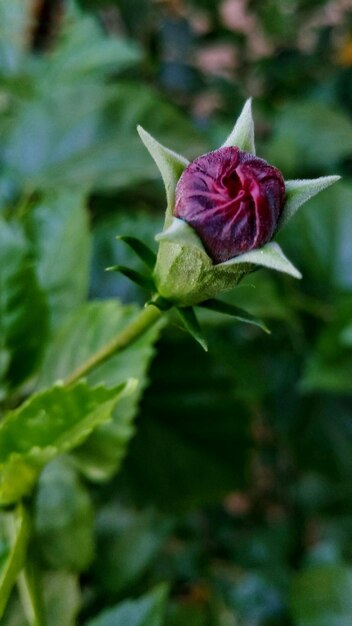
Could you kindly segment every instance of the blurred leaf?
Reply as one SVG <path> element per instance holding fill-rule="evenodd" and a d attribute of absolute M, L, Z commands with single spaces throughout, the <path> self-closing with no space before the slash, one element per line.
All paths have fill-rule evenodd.
<path fill-rule="evenodd" d="M 64 322 L 72 311 L 85 300 L 88 290 L 90 251 L 90 237 L 84 196 L 80 193 L 64 190 L 57 193 L 48 194 L 39 202 L 31 207 L 26 217 L 26 226 L 33 245 L 33 252 L 36 259 L 36 266 L 40 283 L 47 295 L 50 308 L 52 328 L 55 328 Z"/>
<path fill-rule="evenodd" d="M 318 101 L 307 101 L 287 105 L 280 114 L 276 116 L 273 134 L 273 138 L 266 147 L 265 154 L 267 160 L 277 166 L 283 171 L 285 178 L 294 177 L 305 177 L 311 172 L 333 171 L 337 163 L 351 154 L 352 136 L 352 123 L 344 113 Z"/>
<path fill-rule="evenodd" d="M 97 519 L 97 557 L 95 562 L 94 573 L 100 587 L 108 594 L 119 594 L 137 583 L 156 559 L 161 547 L 165 540 L 170 524 L 151 511 L 141 511 L 129 510 L 113 503 L 100 510 Z"/>
<path fill-rule="evenodd" d="M 66 389 L 60 384 L 33 395 L 18 408 L 7 413 L 0 426 L 0 504 L 11 504 L 30 492 L 41 469 L 52 459 L 81 444 L 96 427 L 110 419 L 112 410 L 124 392 L 128 393 L 128 383 L 123 383 L 109 389 L 102 386 L 90 387 L 82 381 Z"/>
<path fill-rule="evenodd" d="M 335 315 L 335 319 L 326 325 L 321 332 L 312 352 L 308 357 L 306 361 L 301 384 L 301 389 L 306 392 L 321 391 L 332 393 L 352 393 L 352 346 L 345 342 L 345 333 L 351 318 L 352 310 L 352 297 L 346 298 L 340 300 L 336 304 Z"/>
<path fill-rule="evenodd" d="M 349 567 L 341 565 L 314 566 L 296 575 L 293 580 L 291 591 L 291 610 L 295 626 L 349 626 L 352 621 L 352 571 Z"/>
<path fill-rule="evenodd" d="M 166 600 L 168 591 L 166 586 L 161 585 L 148 594 L 136 600 L 132 600 L 126 601 L 103 613 L 96 618 L 87 622 L 85 626 L 162 626 L 164 620 Z"/>
<path fill-rule="evenodd" d="M 44 580 L 44 598 L 48 623 L 51 626 L 76 626 L 78 613 L 81 605 L 81 597 L 79 583 L 76 575 L 67 571 L 56 570 L 45 574 Z"/>
<path fill-rule="evenodd" d="M 153 354 L 152 346 L 158 336 L 159 328 L 153 328 L 127 349 L 113 357 L 90 373 L 88 379 L 91 385 L 103 381 L 105 385 L 116 385 L 131 377 L 138 379 L 139 383 L 137 389 L 130 395 L 122 400 L 113 416 L 113 420 L 96 431 L 83 447 L 76 451 L 76 457 L 81 467 L 90 478 L 101 479 L 106 478 L 116 471 L 125 453 L 126 445 L 133 432 L 132 421 L 135 415 L 141 395 L 146 384 L 146 375 L 148 366 Z M 134 306 L 124 306 L 117 301 L 107 301 L 103 302 L 91 302 L 80 308 L 56 337 L 49 348 L 42 369 L 39 383 L 41 387 L 50 385 L 55 380 L 64 378 L 96 351 L 103 346 L 127 325 L 139 310 Z"/>
<path fill-rule="evenodd" d="M 92 560 L 94 548 L 93 527 L 93 510 L 88 492 L 80 481 L 75 471 L 68 463 L 68 458 L 49 463 L 40 476 L 35 499 L 35 529 L 40 551 L 48 565 L 56 569 L 79 571 L 86 569 Z"/>
<path fill-rule="evenodd" d="M 19 574 L 23 568 L 26 558 L 27 546 L 30 533 L 28 516 L 22 505 L 19 505 L 14 513 L 2 514 L 1 524 L 7 528 L 8 533 L 12 535 L 7 558 L 4 561 L 0 570 L 0 618 L 2 617 L 10 594 Z"/>
<path fill-rule="evenodd" d="M 0 220 L 0 352 L 2 363 L 0 367 L 0 372 L 6 384 L 14 386 L 22 382 L 35 368 L 42 353 L 47 333 L 47 308 L 44 296 L 38 284 L 33 267 L 32 259 L 29 253 L 29 247 L 19 224 L 7 222 Z"/>
<path fill-rule="evenodd" d="M 26 47 L 26 34 L 30 21 L 31 0 L 11 0 L 11 2 L 4 1 L 0 2 L 0 22 L 1 26 L 0 37 L 0 63 L 1 73 L 8 75 L 13 74 L 19 71 L 25 57 Z"/>

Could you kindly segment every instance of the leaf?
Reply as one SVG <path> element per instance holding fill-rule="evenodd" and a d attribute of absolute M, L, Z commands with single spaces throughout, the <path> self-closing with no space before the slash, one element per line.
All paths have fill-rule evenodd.
<path fill-rule="evenodd" d="M 294 577 L 291 590 L 291 612 L 296 626 L 349 626 L 352 621 L 352 569 L 343 565 L 320 565 L 310 567 Z"/>
<path fill-rule="evenodd" d="M 28 542 L 30 534 L 29 521 L 28 516 L 23 506 L 19 504 L 15 512 L 3 514 L 6 518 L 7 525 L 13 536 L 8 557 L 0 571 L 0 618 L 2 617 L 7 604 L 8 599 L 19 574 L 23 568 L 25 562 Z"/>
<path fill-rule="evenodd" d="M 211 299 L 200 304 L 201 307 L 234 317 L 238 321 L 250 324 L 257 326 L 270 335 L 270 332 L 264 322 L 256 318 L 246 311 L 227 302 L 222 301 L 214 299 Z"/>
<path fill-rule="evenodd" d="M 236 122 L 234 127 L 230 134 L 222 146 L 223 147 L 228 147 L 235 146 L 245 151 L 256 155 L 254 137 L 254 124 L 252 114 L 252 101 L 250 97 L 246 102 L 239 117 Z"/>
<path fill-rule="evenodd" d="M 193 307 L 183 307 L 181 308 L 177 308 L 177 312 L 183 323 L 185 328 L 190 334 L 201 346 L 207 353 L 208 347 L 197 319 Z"/>
<path fill-rule="evenodd" d="M 274 242 L 270 242 L 259 249 L 255 249 L 240 255 L 223 263 L 217 265 L 216 268 L 223 269 L 231 268 L 236 265 L 249 263 L 265 267 L 290 274 L 297 279 L 302 277 L 300 273 L 285 256 L 278 244 Z"/>
<path fill-rule="evenodd" d="M 86 622 L 85 626 L 161 626 L 164 622 L 168 590 L 165 585 L 160 585 L 151 592 L 135 600 L 128 600 L 118 605 L 114 608 L 104 612 L 94 619 Z"/>
<path fill-rule="evenodd" d="M 147 368 L 154 353 L 153 344 L 158 336 L 161 324 L 147 333 L 127 349 L 113 357 L 90 373 L 88 377 L 89 384 L 96 384 L 103 380 L 106 385 L 116 385 L 131 377 L 138 379 L 139 383 L 137 389 L 119 403 L 111 421 L 95 431 L 88 441 L 75 452 L 75 457 L 83 471 L 92 479 L 105 479 L 113 474 L 118 468 L 125 453 L 126 446 L 133 433 L 132 422 L 136 412 L 140 398 L 147 381 Z M 136 306 L 125 306 L 115 301 L 91 302 L 81 307 L 60 332 L 49 347 L 41 372 L 39 387 L 51 385 L 55 380 L 63 379 L 109 341 L 131 321 L 138 311 Z"/>
<path fill-rule="evenodd" d="M 20 69 L 25 57 L 26 47 L 26 33 L 30 25 L 31 15 L 31 4 L 30 0 L 12 0 L 11 3 L 5 2 L 0 2 L 0 22 L 1 26 L 0 37 L 0 66 L 2 74 L 9 75 L 17 73 Z"/>
<path fill-rule="evenodd" d="M 34 521 L 36 537 L 41 555 L 49 567 L 71 571 L 82 571 L 88 567 L 93 557 L 94 549 L 93 514 L 92 504 L 87 490 L 80 480 L 74 468 L 68 462 L 68 457 L 52 461 L 46 466 L 40 476 L 35 496 L 35 516 Z"/>
<path fill-rule="evenodd" d="M 71 312 L 87 298 L 88 288 L 90 257 L 90 238 L 87 211 L 85 205 L 85 196 L 80 192 L 63 190 L 56 192 L 47 193 L 40 201 L 30 208 L 26 216 L 26 228 L 33 245 L 33 252 L 36 259 L 36 266 L 40 283 L 46 294 L 49 302 L 52 328 L 56 328 L 65 321 Z"/>
<path fill-rule="evenodd" d="M 181 219 L 173 217 L 169 222 L 168 227 L 163 231 L 155 236 L 155 240 L 159 242 L 169 242 L 183 246 L 194 247 L 200 250 L 202 253 L 207 254 L 202 243 L 195 230 L 185 221 Z"/>
<path fill-rule="evenodd" d="M 81 595 L 79 581 L 76 575 L 69 571 L 55 570 L 45 574 L 43 583 L 44 599 L 47 619 L 50 626 L 76 626 L 78 614 L 81 607 Z"/>
<path fill-rule="evenodd" d="M 7 413 L 0 425 L 0 504 L 11 504 L 30 492 L 42 468 L 52 459 L 67 452 L 82 443 L 98 425 L 111 419 L 111 413 L 118 400 L 133 389 L 134 384 L 123 383 L 109 389 L 102 386 L 90 387 L 86 382 L 82 381 L 66 389 L 59 383 L 49 389 L 34 394 L 18 408 Z"/>
<path fill-rule="evenodd" d="M 279 228 L 285 225 L 297 211 L 300 206 L 301 206 L 311 198 L 339 180 L 340 180 L 341 176 L 327 176 L 314 179 L 285 181 L 286 195 L 286 202 L 279 223 Z"/>
<path fill-rule="evenodd" d="M 155 512 L 149 509 L 140 511 L 122 506 L 114 499 L 99 512 L 96 522 L 97 546 L 97 554 L 93 567 L 93 574 L 99 589 L 110 595 L 126 593 L 130 589 L 141 581 L 151 566 L 155 563 L 170 530 L 171 522 L 162 518 Z"/>
<path fill-rule="evenodd" d="M 189 161 L 180 155 L 165 147 L 156 140 L 140 126 L 138 126 L 137 130 L 141 139 L 154 160 L 161 174 L 165 187 L 167 202 L 167 216 L 170 220 L 175 202 L 175 190 L 177 182 L 184 170 L 189 165 Z"/>
<path fill-rule="evenodd" d="M 43 350 L 47 335 L 47 329 L 48 315 L 46 301 L 37 281 L 33 267 L 32 259 L 29 253 L 28 244 L 19 225 L 15 223 L 8 223 L 0 219 L 0 352 L 2 363 L 2 375 L 5 385 L 17 386 L 35 370 Z"/>
<path fill-rule="evenodd" d="M 149 292 L 155 291 L 155 286 L 153 281 L 150 276 L 146 276 L 126 266 L 117 265 L 110 267 L 106 268 L 106 271 L 110 271 L 119 272 L 144 289 Z"/>
<path fill-rule="evenodd" d="M 149 269 L 153 270 L 156 262 L 156 254 L 146 245 L 140 240 L 134 237 L 128 236 L 120 235 L 115 238 L 126 243 L 149 268 Z"/>

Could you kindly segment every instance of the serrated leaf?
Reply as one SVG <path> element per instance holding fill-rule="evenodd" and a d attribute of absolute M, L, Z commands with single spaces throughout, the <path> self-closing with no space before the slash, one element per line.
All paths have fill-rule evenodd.
<path fill-rule="evenodd" d="M 128 245 L 137 255 L 150 269 L 154 268 L 156 261 L 156 254 L 145 244 L 140 240 L 134 237 L 128 236 L 120 235 L 115 238 L 122 241 Z"/>
<path fill-rule="evenodd" d="M 340 180 L 341 176 L 326 176 L 315 179 L 297 180 L 291 180 L 285 181 L 286 197 L 286 202 L 279 223 L 279 228 L 285 225 L 293 216 L 301 206 L 311 198 L 339 180 Z"/>
<path fill-rule="evenodd" d="M 31 491 L 41 469 L 52 459 L 71 450 L 83 442 L 97 426 L 108 421 L 115 405 L 125 394 L 133 390 L 134 384 L 123 383 L 109 389 L 102 386 L 90 387 L 85 381 L 81 381 L 67 389 L 59 383 L 49 389 L 34 394 L 18 408 L 7 413 L 0 425 L 0 504 L 11 504 Z"/>
<path fill-rule="evenodd" d="M 125 454 L 127 445 L 134 431 L 133 422 L 140 398 L 147 381 L 147 369 L 154 352 L 153 346 L 161 327 L 159 323 L 129 348 L 114 356 L 88 375 L 88 381 L 93 385 L 103 380 L 106 385 L 115 385 L 131 377 L 138 379 L 138 388 L 122 400 L 113 412 L 112 420 L 96 429 L 86 442 L 75 451 L 75 457 L 81 469 L 92 479 L 100 480 L 108 478 L 118 469 Z M 72 317 L 50 345 L 42 367 L 39 383 L 40 387 L 52 385 L 56 379 L 64 379 L 74 370 L 121 331 L 135 317 L 139 309 L 131 305 L 123 305 L 116 300 L 91 302 L 81 307 Z"/>
<path fill-rule="evenodd" d="M 270 332 L 267 327 L 263 321 L 253 316 L 246 311 L 229 303 L 215 299 L 211 299 L 201 303 L 200 307 L 204 308 L 234 317 L 238 321 L 250 324 L 257 326 L 270 335 Z"/>
<path fill-rule="evenodd" d="M 90 237 L 88 219 L 88 215 L 85 204 L 85 194 L 71 190 L 61 190 L 57 192 L 48 192 L 28 211 L 25 222 L 27 233 L 32 243 L 39 281 L 47 296 L 50 309 L 50 319 L 52 328 L 56 328 L 65 321 L 72 311 L 85 300 L 88 294 L 88 288 L 90 257 Z"/>
<path fill-rule="evenodd" d="M 201 346 L 207 353 L 208 349 L 207 343 L 204 337 L 200 326 L 194 311 L 193 307 L 184 307 L 180 308 L 177 308 L 177 312 L 183 323 L 185 328 L 190 334 Z"/>
<path fill-rule="evenodd" d="M 225 269 L 242 264 L 253 264 L 265 267 L 289 274 L 296 278 L 300 278 L 303 276 L 300 273 L 286 257 L 278 244 L 274 242 L 270 242 L 259 249 L 255 249 L 240 255 L 223 263 L 217 265 L 216 267 Z"/>
<path fill-rule="evenodd" d="M 144 275 L 137 271 L 125 266 L 119 265 L 106 268 L 106 271 L 114 271 L 122 274 L 138 285 L 144 289 L 149 292 L 153 292 L 155 290 L 155 286 L 153 281 L 151 277 Z"/>
<path fill-rule="evenodd" d="M 183 246 L 193 247 L 198 249 L 205 254 L 207 254 L 202 243 L 195 230 L 185 221 L 174 216 L 165 230 L 155 236 L 156 241 L 161 242 L 167 242 L 177 244 Z"/>
<path fill-rule="evenodd" d="M 19 574 L 24 567 L 28 542 L 30 534 L 30 526 L 28 516 L 23 506 L 20 504 L 15 511 L 4 515 L 5 516 L 4 523 L 8 525 L 8 528 L 12 535 L 11 540 L 10 552 L 0 572 L 0 618 L 2 617 L 7 604 L 8 599 Z"/>
<path fill-rule="evenodd" d="M 239 117 L 236 122 L 234 127 L 230 134 L 222 146 L 224 147 L 238 146 L 241 150 L 255 154 L 254 129 L 254 124 L 252 114 L 252 103 L 251 99 L 248 99 L 245 104 Z"/>
<path fill-rule="evenodd" d="M 151 592 L 135 600 L 128 600 L 119 604 L 114 608 L 104 612 L 96 618 L 86 623 L 85 626 L 162 626 L 164 622 L 168 589 L 166 585 L 160 585 Z"/>
<path fill-rule="evenodd" d="M 0 342 L 1 366 L 4 382 L 13 386 L 17 385 L 23 381 L 35 368 L 43 350 L 47 334 L 48 318 L 48 313 L 46 301 L 37 281 L 27 241 L 19 224 L 15 223 L 8 223 L 0 219 Z"/>
<path fill-rule="evenodd" d="M 169 218 L 171 218 L 171 212 L 175 202 L 175 190 L 177 182 L 185 168 L 189 165 L 189 161 L 180 155 L 165 147 L 156 140 L 140 126 L 138 126 L 137 130 L 142 141 L 150 153 L 156 164 L 160 172 L 165 186 L 167 201 L 167 213 Z"/>

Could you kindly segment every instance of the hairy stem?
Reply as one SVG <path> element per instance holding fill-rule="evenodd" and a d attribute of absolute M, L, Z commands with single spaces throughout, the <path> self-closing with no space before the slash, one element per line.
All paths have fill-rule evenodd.
<path fill-rule="evenodd" d="M 65 379 L 64 384 L 68 386 L 75 382 L 80 378 L 87 375 L 91 371 L 117 353 L 123 350 L 134 342 L 158 321 L 161 315 L 161 311 L 155 306 L 151 305 L 147 305 L 139 314 L 135 319 L 130 322 L 120 333 L 77 368 Z"/>

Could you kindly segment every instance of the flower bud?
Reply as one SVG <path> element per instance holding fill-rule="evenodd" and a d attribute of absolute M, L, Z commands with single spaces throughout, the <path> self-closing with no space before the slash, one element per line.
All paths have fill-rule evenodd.
<path fill-rule="evenodd" d="M 285 187 L 284 180 L 279 170 L 261 159 L 236 147 L 224 147 L 201 156 L 188 165 L 177 184 L 174 213 L 176 217 L 186 221 L 196 232 L 203 244 L 206 251 L 215 263 L 221 263 L 253 249 L 261 247 L 272 239 L 277 227 L 285 202 Z"/>

